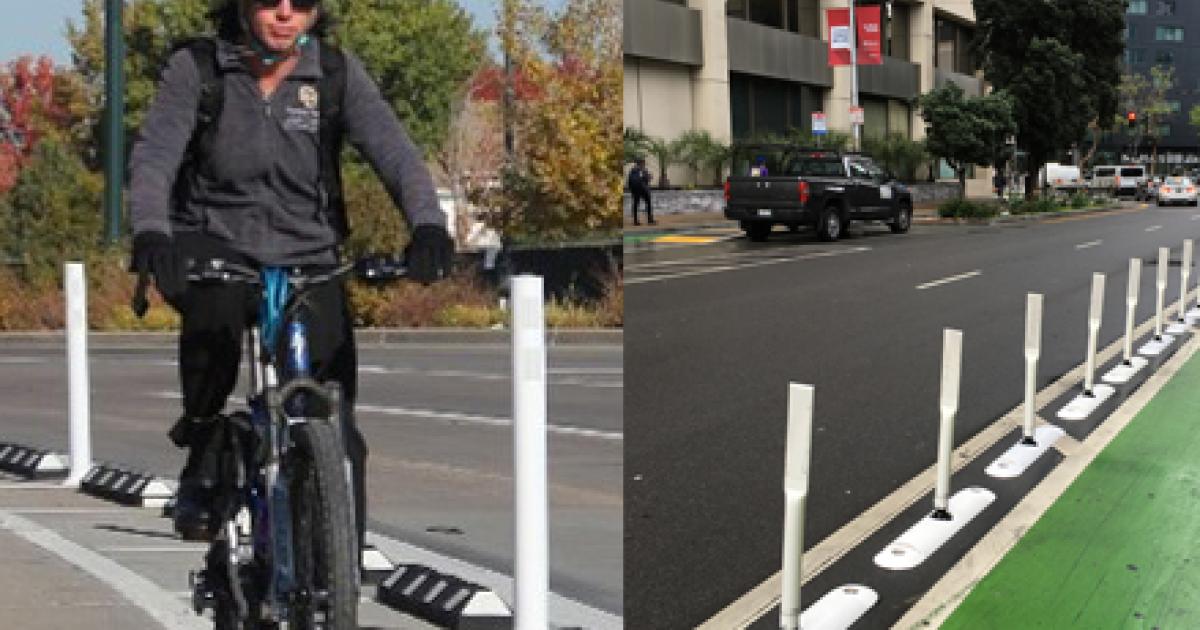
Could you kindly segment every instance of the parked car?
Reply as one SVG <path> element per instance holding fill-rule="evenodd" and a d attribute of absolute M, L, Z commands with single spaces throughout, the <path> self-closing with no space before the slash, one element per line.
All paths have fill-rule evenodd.
<path fill-rule="evenodd" d="M 725 182 L 725 217 L 737 221 L 751 241 L 765 241 L 774 225 L 781 224 L 793 229 L 812 225 L 821 240 L 834 241 L 841 237 L 850 221 L 883 220 L 895 234 L 908 232 L 912 221 L 912 196 L 908 188 L 878 166 L 868 157 L 855 153 L 844 153 L 836 150 L 806 148 L 787 145 L 744 145 L 736 149 L 733 173 Z M 750 159 L 739 158 L 738 154 L 748 155 Z"/>
<path fill-rule="evenodd" d="M 1117 195 L 1137 196 L 1139 184 L 1143 184 L 1147 179 L 1146 166 L 1129 164 L 1130 165 L 1108 165 L 1095 167 L 1092 180 L 1092 188 L 1110 191 Z"/>
<path fill-rule="evenodd" d="M 1157 205 L 1161 206 L 1174 204 L 1198 206 L 1197 186 L 1192 179 L 1185 177 L 1167 177 L 1158 190 Z"/>

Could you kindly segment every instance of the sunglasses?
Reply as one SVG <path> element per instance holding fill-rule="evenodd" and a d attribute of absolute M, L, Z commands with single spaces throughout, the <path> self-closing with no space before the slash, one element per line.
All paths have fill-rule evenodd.
<path fill-rule="evenodd" d="M 311 9 L 320 3 L 320 0 L 291 0 L 291 4 L 294 9 L 301 10 L 306 10 Z M 253 0 L 255 5 L 265 8 L 276 8 L 281 4 L 282 0 Z"/>

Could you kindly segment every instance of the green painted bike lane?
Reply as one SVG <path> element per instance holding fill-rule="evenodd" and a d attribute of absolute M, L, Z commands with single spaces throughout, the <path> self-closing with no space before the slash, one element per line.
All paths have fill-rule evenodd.
<path fill-rule="evenodd" d="M 1002 560 L 972 591 L 941 628 L 948 629 L 1160 629 L 1200 629 L 1200 354 L 1196 354 L 1182 368 L 1095 459 Z"/>

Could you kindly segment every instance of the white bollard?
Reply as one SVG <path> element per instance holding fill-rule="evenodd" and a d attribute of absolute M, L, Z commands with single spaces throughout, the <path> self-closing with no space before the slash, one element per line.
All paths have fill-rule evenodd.
<path fill-rule="evenodd" d="M 1034 444 L 1034 427 L 1037 366 L 1040 355 L 1043 298 L 1041 294 L 1029 293 L 1027 297 L 1024 355 L 1026 367 L 1023 444 Z"/>
<path fill-rule="evenodd" d="M 1140 288 L 1141 258 L 1131 258 L 1129 265 L 1129 276 L 1126 301 L 1127 313 L 1125 328 L 1124 349 L 1124 363 L 1130 366 L 1133 353 L 1132 347 L 1133 341 L 1133 327 Z"/>
<path fill-rule="evenodd" d="M 1155 328 L 1155 340 L 1161 340 L 1163 337 L 1163 316 L 1165 293 L 1167 282 L 1167 276 L 1169 261 L 1169 248 L 1159 248 L 1158 265 L 1156 280 L 1156 305 Z"/>
<path fill-rule="evenodd" d="M 951 456 L 955 416 L 958 407 L 961 369 L 962 331 L 945 328 L 944 333 L 940 400 L 939 407 L 940 415 L 939 454 L 937 466 L 937 483 L 934 495 L 934 517 L 943 520 L 950 520 L 950 514 L 948 510 L 951 466 Z"/>
<path fill-rule="evenodd" d="M 87 308 L 85 276 L 83 263 L 69 262 L 65 264 L 66 332 L 69 403 L 70 472 L 63 486 L 78 487 L 92 466 L 90 436 L 90 396 L 87 341 Z"/>
<path fill-rule="evenodd" d="M 789 383 L 789 391 L 784 483 L 785 503 L 783 553 L 782 566 L 783 570 L 780 612 L 780 628 L 784 630 L 796 630 L 800 629 L 801 603 L 801 560 L 803 552 L 803 534 L 805 502 L 808 494 L 814 390 L 811 385 Z"/>
<path fill-rule="evenodd" d="M 1183 244 L 1183 249 L 1181 265 L 1181 282 L 1178 314 L 1178 320 L 1182 322 L 1186 320 L 1185 313 L 1187 306 L 1187 302 L 1193 251 L 1193 243 L 1192 239 L 1186 239 Z"/>
<path fill-rule="evenodd" d="M 1093 274 L 1092 290 L 1088 321 L 1088 343 L 1084 395 L 1093 396 L 1095 364 L 1097 348 L 1098 334 L 1102 317 L 1103 299 L 1105 280 L 1105 274 L 1097 272 Z"/>
<path fill-rule="evenodd" d="M 520 275 L 512 279 L 513 340 L 515 530 L 514 595 L 514 629 L 519 630 L 544 630 L 548 627 L 548 522 L 546 412 L 546 366 L 543 280 L 540 276 Z"/>

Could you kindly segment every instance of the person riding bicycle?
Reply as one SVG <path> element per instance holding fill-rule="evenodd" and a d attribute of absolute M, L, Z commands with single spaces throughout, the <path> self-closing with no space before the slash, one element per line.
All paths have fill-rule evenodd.
<path fill-rule="evenodd" d="M 217 0 L 209 13 L 217 29 L 216 37 L 190 40 L 172 53 L 164 66 L 156 94 L 132 149 L 130 207 L 133 236 L 133 270 L 151 273 L 158 293 L 182 315 L 178 357 L 184 412 L 169 433 L 177 446 L 190 448 L 175 504 L 175 528 L 185 539 L 210 539 L 215 524 L 211 499 L 218 480 L 218 464 L 224 426 L 222 410 L 236 383 L 252 287 L 240 284 L 188 284 L 184 261 L 218 258 L 252 266 L 270 265 L 317 273 L 335 267 L 347 228 L 337 159 L 343 135 L 368 160 L 405 216 L 412 235 L 406 253 L 410 278 L 426 284 L 448 275 L 453 248 L 431 176 L 417 148 L 359 59 L 320 40 L 330 26 L 320 0 Z M 351 415 L 356 391 L 356 353 L 344 284 L 332 281 L 307 293 L 305 316 L 314 378 L 341 384 L 346 450 L 352 464 L 360 547 L 365 523 L 365 443 Z"/>

